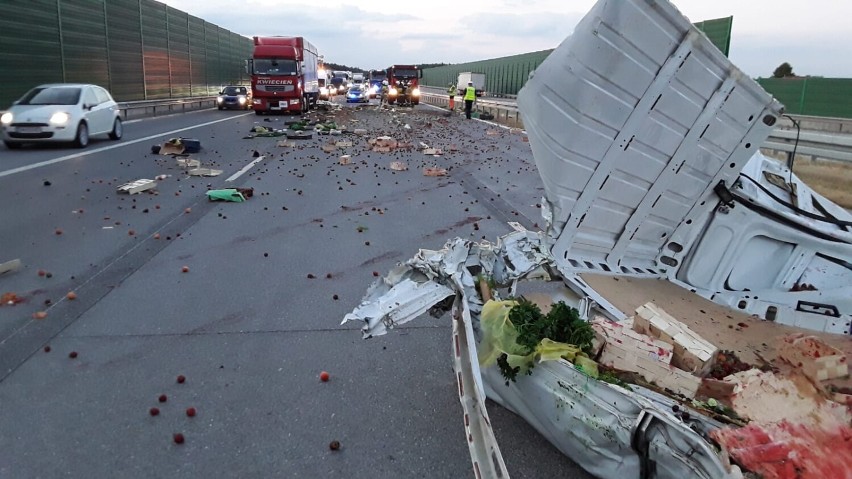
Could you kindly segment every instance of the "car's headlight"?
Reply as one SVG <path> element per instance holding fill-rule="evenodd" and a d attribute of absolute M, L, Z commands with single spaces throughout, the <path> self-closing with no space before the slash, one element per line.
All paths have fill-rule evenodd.
<path fill-rule="evenodd" d="M 244 105 L 246 102 L 246 98 L 244 97 L 239 97 L 238 102 L 242 105 Z"/>
<path fill-rule="evenodd" d="M 414 96 L 418 96 L 420 95 L 420 91 L 419 88 L 414 88 L 412 91 L 412 95 Z"/>
<path fill-rule="evenodd" d="M 13 119 L 13 115 L 11 112 L 7 112 L 0 116 L 0 122 L 4 125 L 8 125 L 12 123 Z"/>
<path fill-rule="evenodd" d="M 217 103 L 223 103 L 224 99 L 223 97 L 217 97 Z"/>
<path fill-rule="evenodd" d="M 389 94 L 392 95 L 397 95 L 398 93 L 397 89 L 395 88 L 390 88 L 389 90 Z"/>
<path fill-rule="evenodd" d="M 69 119 L 69 115 L 64 112 L 58 112 L 53 114 L 50 118 L 49 122 L 53 124 L 59 125 L 63 125 L 67 123 Z"/>

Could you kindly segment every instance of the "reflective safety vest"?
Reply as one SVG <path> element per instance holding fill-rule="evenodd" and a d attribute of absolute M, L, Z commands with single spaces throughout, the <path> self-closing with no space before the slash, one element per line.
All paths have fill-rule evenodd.
<path fill-rule="evenodd" d="M 468 86 L 465 91 L 464 100 L 467 101 L 471 101 L 475 100 L 475 88 L 472 86 Z"/>
<path fill-rule="evenodd" d="M 451 97 L 456 95 L 456 89 L 455 85 L 450 85 L 448 89 L 448 95 L 451 96 Z"/>

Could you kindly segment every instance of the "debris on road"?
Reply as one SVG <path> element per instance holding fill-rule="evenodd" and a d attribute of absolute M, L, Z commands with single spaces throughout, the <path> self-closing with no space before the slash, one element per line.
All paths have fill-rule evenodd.
<path fill-rule="evenodd" d="M 7 261 L 3 263 L 0 263 L 0 275 L 16 271 L 20 268 L 21 264 L 21 259 L 15 259 L 13 260 Z"/>
<path fill-rule="evenodd" d="M 351 155 L 343 155 L 339 157 L 339 164 L 342 165 L 350 165 L 351 163 Z"/>
<path fill-rule="evenodd" d="M 156 188 L 157 184 L 154 180 L 146 179 L 140 179 L 124 184 L 117 187 L 117 193 L 125 193 L 131 195 L 139 193 Z"/>
<path fill-rule="evenodd" d="M 443 154 L 442 150 L 441 149 L 431 148 L 427 148 L 422 150 L 422 153 L 426 155 L 439 156 Z"/>
<path fill-rule="evenodd" d="M 176 157 L 176 163 L 178 167 L 185 168 L 197 168 L 201 166 L 201 161 L 197 159 L 186 158 Z"/>
<path fill-rule="evenodd" d="M 398 147 L 398 142 L 391 137 L 387 136 L 380 137 L 368 140 L 368 144 L 372 147 L 372 152 L 382 152 L 386 153 L 392 151 Z"/>
<path fill-rule="evenodd" d="M 335 451 L 339 450 L 341 446 L 339 441 L 335 440 L 334 440 L 330 442 L 329 447 L 330 450 Z"/>
<path fill-rule="evenodd" d="M 186 171 L 189 176 L 198 176 L 213 177 L 221 175 L 224 171 L 222 170 L 207 168 L 194 168 Z"/>
<path fill-rule="evenodd" d="M 278 141 L 276 144 L 277 147 L 292 148 L 296 147 L 296 143 L 291 141 Z"/>
<path fill-rule="evenodd" d="M 408 170 L 408 165 L 405 163 L 401 161 L 392 161 L 389 166 L 391 170 L 398 171 L 404 171 Z"/>
<path fill-rule="evenodd" d="M 217 190 L 208 190 L 206 193 L 209 201 L 217 201 L 240 202 L 246 201 L 246 196 L 237 189 L 219 189 Z"/>
<path fill-rule="evenodd" d="M 446 169 L 438 167 L 424 167 L 423 170 L 423 175 L 426 176 L 437 177 L 448 176 L 448 172 Z"/>
<path fill-rule="evenodd" d="M 312 133 L 301 131 L 296 131 L 291 133 L 287 133 L 286 136 L 288 139 L 297 140 L 301 140 L 310 139 L 313 137 Z"/>
<path fill-rule="evenodd" d="M 322 371 L 319 376 L 319 377 L 322 382 L 326 382 L 329 381 L 330 377 L 329 373 L 325 371 Z"/>
<path fill-rule="evenodd" d="M 180 155 L 185 153 L 186 147 L 183 143 L 180 138 L 172 138 L 162 144 L 159 149 L 158 153 L 161 155 Z"/>

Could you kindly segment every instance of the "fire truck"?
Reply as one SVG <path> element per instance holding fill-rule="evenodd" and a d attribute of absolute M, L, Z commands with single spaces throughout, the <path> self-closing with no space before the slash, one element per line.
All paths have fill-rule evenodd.
<path fill-rule="evenodd" d="M 319 96 L 318 71 L 318 57 L 316 48 L 302 37 L 255 37 L 253 56 L 247 61 L 246 70 L 251 76 L 252 98 L 252 107 L 257 115 L 272 112 L 304 113 L 314 106 Z"/>
<path fill-rule="evenodd" d="M 387 77 L 389 84 L 388 104 L 396 103 L 402 105 L 415 105 L 419 104 L 420 98 L 419 79 L 422 78 L 422 70 L 414 65 L 394 65 L 387 69 Z"/>

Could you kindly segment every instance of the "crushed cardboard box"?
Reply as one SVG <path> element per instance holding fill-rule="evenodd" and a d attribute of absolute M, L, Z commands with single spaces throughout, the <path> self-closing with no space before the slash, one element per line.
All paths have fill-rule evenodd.
<path fill-rule="evenodd" d="M 780 337 L 777 353 L 779 357 L 794 366 L 800 368 L 807 377 L 816 382 L 845 377 L 849 374 L 846 355 L 839 350 L 827 344 L 815 336 L 806 336 L 800 333 Z"/>
<path fill-rule="evenodd" d="M 446 169 L 437 167 L 425 167 L 423 170 L 423 176 L 439 177 L 448 176 L 448 172 Z"/>
<path fill-rule="evenodd" d="M 597 315 L 590 323 L 596 334 L 597 350 L 609 343 L 617 343 L 628 349 L 634 350 L 637 355 L 641 355 L 653 360 L 666 364 L 670 364 L 673 356 L 673 346 L 668 343 L 634 331 L 629 323 L 623 324 L 609 320 Z"/>
<path fill-rule="evenodd" d="M 394 161 L 390 163 L 390 169 L 396 171 L 404 171 L 408 170 L 408 165 L 405 163 L 401 161 Z"/>
<path fill-rule="evenodd" d="M 146 179 L 139 179 L 137 180 L 120 185 L 116 188 L 118 193 L 125 193 L 130 195 L 139 193 L 156 188 L 157 184 L 154 180 Z"/>
<path fill-rule="evenodd" d="M 674 345 L 674 354 L 671 364 L 686 371 L 693 372 L 707 371 L 711 366 L 718 348 L 703 338 L 683 323 L 679 321 L 651 302 L 636 309 L 636 315 L 634 319 L 634 330 Z"/>
<path fill-rule="evenodd" d="M 339 164 L 342 165 L 347 165 L 351 164 L 351 155 L 341 155 L 339 159 Z"/>

